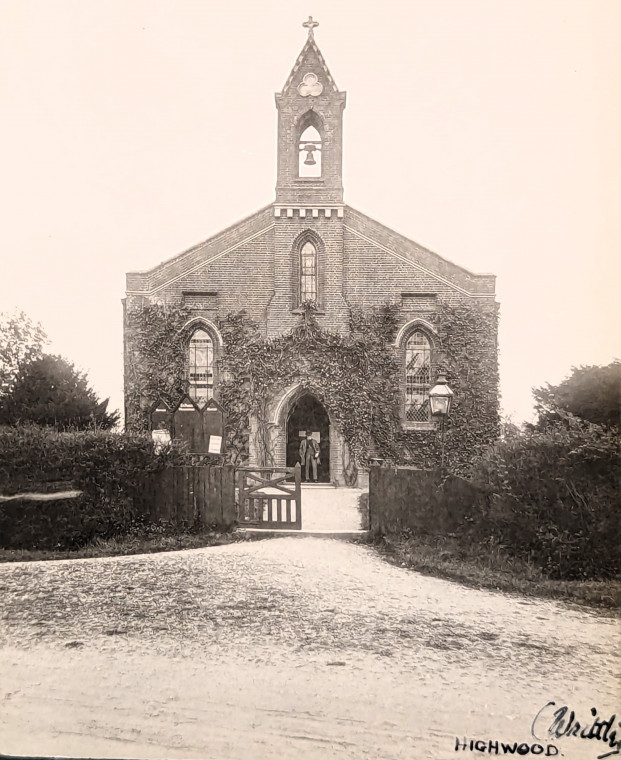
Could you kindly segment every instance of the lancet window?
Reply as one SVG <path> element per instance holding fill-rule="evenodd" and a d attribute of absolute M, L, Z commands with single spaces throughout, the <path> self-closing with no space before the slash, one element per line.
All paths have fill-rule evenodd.
<path fill-rule="evenodd" d="M 430 342 L 423 332 L 416 330 L 408 338 L 405 351 L 405 421 L 410 422 L 429 422 L 431 418 L 429 399 L 432 353 Z"/>
<path fill-rule="evenodd" d="M 189 343 L 189 368 L 188 372 L 189 386 L 189 395 L 201 406 L 213 397 L 214 379 L 214 353 L 212 337 L 203 329 L 199 328 L 192 333 Z"/>
<path fill-rule="evenodd" d="M 302 246 L 300 250 L 300 304 L 309 301 L 317 302 L 317 250 L 313 242 L 307 241 Z"/>

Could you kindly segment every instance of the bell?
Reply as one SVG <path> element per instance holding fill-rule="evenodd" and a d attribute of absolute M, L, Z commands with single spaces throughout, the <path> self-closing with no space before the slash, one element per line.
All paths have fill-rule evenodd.
<path fill-rule="evenodd" d="M 307 156 L 303 163 L 306 165 L 316 165 L 316 162 L 314 158 L 313 154 L 316 149 L 314 145 L 305 145 L 303 149 L 307 152 Z"/>

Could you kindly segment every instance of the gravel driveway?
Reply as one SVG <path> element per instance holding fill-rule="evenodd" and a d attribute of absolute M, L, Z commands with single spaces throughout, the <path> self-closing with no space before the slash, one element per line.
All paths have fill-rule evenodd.
<path fill-rule="evenodd" d="M 606 718 L 619 707 L 619 626 L 611 617 L 561 604 L 475 590 L 389 565 L 370 548 L 327 539 L 283 538 L 175 553 L 102 559 L 0 565 L 1 616 L 0 621 L 0 753 L 142 758 L 322 758 L 440 758 L 481 754 L 468 748 L 455 751 L 455 739 L 534 743 L 530 726 L 538 710 L 551 701 L 568 706 L 587 721 L 593 706 Z M 599 741 L 564 737 L 554 741 L 566 758 L 594 758 L 611 748 Z"/>

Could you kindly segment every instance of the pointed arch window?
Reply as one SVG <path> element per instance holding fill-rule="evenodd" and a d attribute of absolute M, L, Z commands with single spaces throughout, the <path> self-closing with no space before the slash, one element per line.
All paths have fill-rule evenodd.
<path fill-rule="evenodd" d="M 190 337 L 188 349 L 188 365 L 189 395 L 201 406 L 213 397 L 214 379 L 214 347 L 212 338 L 206 330 L 199 328 L 194 331 Z"/>
<path fill-rule="evenodd" d="M 300 283 L 299 300 L 300 304 L 309 301 L 317 302 L 317 247 L 310 241 L 306 241 L 302 246 L 300 250 Z"/>
<path fill-rule="evenodd" d="M 320 133 L 314 125 L 311 125 L 302 131 L 299 141 L 298 177 L 321 177 L 322 171 L 322 160 L 321 156 L 322 142 Z"/>
<path fill-rule="evenodd" d="M 405 356 L 405 422 L 421 423 L 430 422 L 431 416 L 429 397 L 431 374 L 432 351 L 430 341 L 422 331 L 416 329 L 409 337 L 406 343 Z"/>

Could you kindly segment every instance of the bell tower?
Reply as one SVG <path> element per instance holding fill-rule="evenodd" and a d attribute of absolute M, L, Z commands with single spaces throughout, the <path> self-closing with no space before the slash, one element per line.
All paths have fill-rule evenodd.
<path fill-rule="evenodd" d="M 319 24 L 310 17 L 303 25 L 308 31 L 308 38 L 281 92 L 275 95 L 278 112 L 278 153 L 276 199 L 277 204 L 309 205 L 338 204 L 343 203 L 342 166 L 342 123 L 347 93 L 339 91 L 318 48 L 314 38 L 314 30 Z"/>

